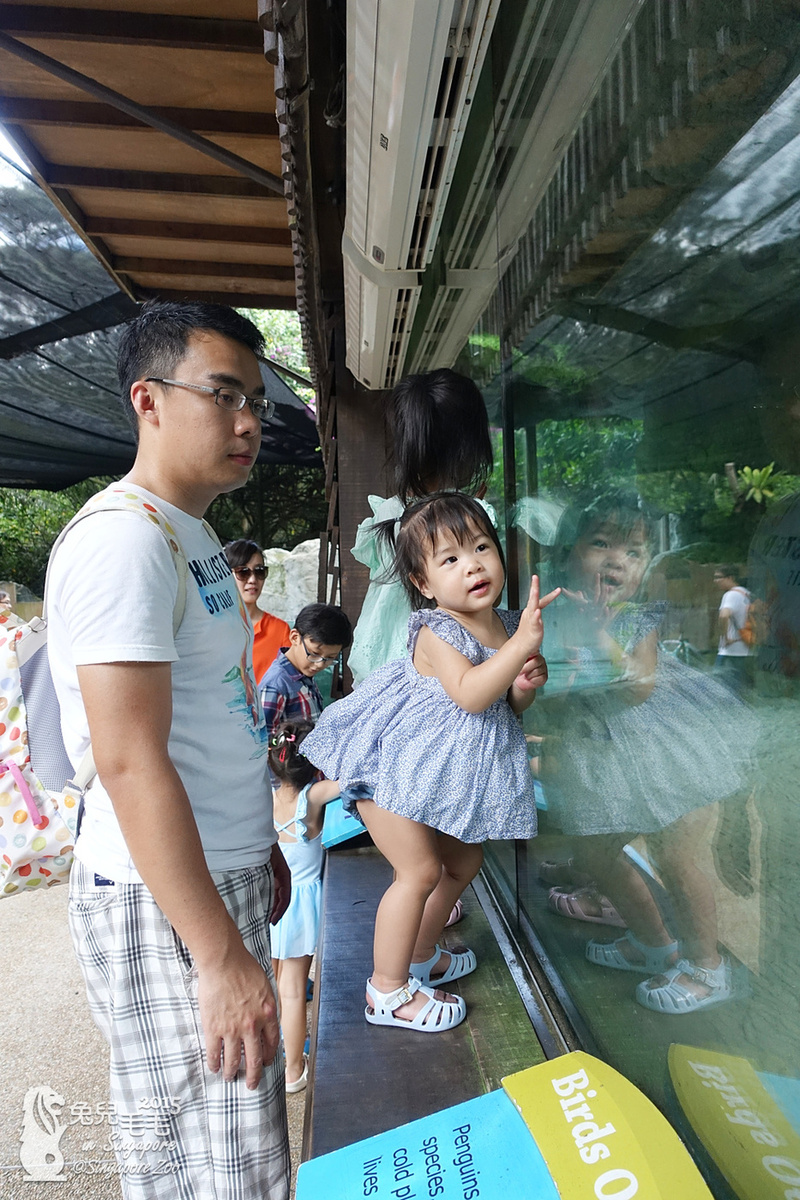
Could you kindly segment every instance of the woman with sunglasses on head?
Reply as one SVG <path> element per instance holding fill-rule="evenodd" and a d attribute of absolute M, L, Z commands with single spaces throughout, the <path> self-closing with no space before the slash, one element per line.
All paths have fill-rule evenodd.
<path fill-rule="evenodd" d="M 238 539 L 227 544 L 224 549 L 227 560 L 232 570 L 238 590 L 254 628 L 253 661 L 254 675 L 258 685 L 281 649 L 290 644 L 290 629 L 288 623 L 260 608 L 258 601 L 265 584 L 268 571 L 263 552 L 256 542 L 246 539 Z"/>

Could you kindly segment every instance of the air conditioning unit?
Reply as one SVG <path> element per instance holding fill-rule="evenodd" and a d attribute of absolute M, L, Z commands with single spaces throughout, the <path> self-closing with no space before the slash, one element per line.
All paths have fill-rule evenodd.
<path fill-rule="evenodd" d="M 472 100 L 500 0 L 349 0 L 347 12 L 347 212 L 343 245 L 348 368 L 367 388 L 391 388 L 402 370 L 423 273 L 430 262 Z"/>
<path fill-rule="evenodd" d="M 469 200 L 458 213 L 444 259 L 439 285 L 433 293 L 412 359 L 404 367 L 409 372 L 453 364 L 498 287 L 499 280 L 514 261 L 530 221 L 556 172 L 574 133 L 605 80 L 621 44 L 646 0 L 554 0 L 546 5 L 530 0 L 520 8 L 519 35 L 502 81 L 495 84 L 502 101 L 476 155 Z M 515 143 L 515 157 L 497 188 L 497 149 Z M 555 46 L 552 29 L 561 20 L 563 34 Z M 520 134 L 515 126 L 520 110 L 528 114 Z M 548 64 L 547 78 L 542 85 L 542 63 Z M 493 213 L 490 222 L 483 219 L 487 212 Z M 535 103 L 528 97 L 538 92 Z"/>

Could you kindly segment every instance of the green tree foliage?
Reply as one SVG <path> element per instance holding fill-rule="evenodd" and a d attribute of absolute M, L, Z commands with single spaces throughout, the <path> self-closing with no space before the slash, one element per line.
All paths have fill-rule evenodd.
<path fill-rule="evenodd" d="M 536 428 L 539 489 L 547 493 L 580 505 L 588 502 L 599 493 L 636 484 L 636 450 L 642 436 L 642 422 L 622 417 L 588 417 L 543 421 Z"/>
<path fill-rule="evenodd" d="M 267 357 L 273 361 L 282 364 L 308 379 L 309 370 L 303 343 L 299 317 L 296 312 L 284 310 L 239 309 L 241 313 L 252 321 L 261 331 L 265 339 Z M 286 378 L 285 380 L 305 403 L 314 403 L 314 391 Z"/>
<path fill-rule="evenodd" d="M 0 488 L 0 579 L 9 580 L 28 588 L 37 596 L 43 595 L 44 576 L 51 547 L 60 530 L 82 506 L 88 498 L 107 484 L 109 479 L 94 478 L 69 487 L 59 492 Z"/>
<path fill-rule="evenodd" d="M 303 541 L 319 536 L 326 526 L 327 514 L 322 467 L 300 467 L 290 464 L 256 466 L 244 488 L 220 497 L 210 507 L 207 517 L 223 542 L 243 537 L 251 538 L 264 547 L 279 547 L 290 550 Z"/>

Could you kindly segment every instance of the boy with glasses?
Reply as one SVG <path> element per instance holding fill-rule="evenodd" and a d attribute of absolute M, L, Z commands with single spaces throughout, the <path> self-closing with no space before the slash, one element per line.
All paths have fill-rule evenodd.
<path fill-rule="evenodd" d="M 323 708 L 323 701 L 314 677 L 327 667 L 336 663 L 343 649 L 351 644 L 352 632 L 350 621 L 339 607 L 322 603 L 315 603 L 305 606 L 298 615 L 289 636 L 289 645 L 282 649 L 260 683 L 260 695 L 269 731 L 273 732 L 282 721 L 301 719 L 316 722 Z"/>

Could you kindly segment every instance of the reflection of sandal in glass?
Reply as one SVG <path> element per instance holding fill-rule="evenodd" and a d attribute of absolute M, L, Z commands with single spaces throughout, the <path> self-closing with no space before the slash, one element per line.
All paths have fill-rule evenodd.
<path fill-rule="evenodd" d="M 473 951 L 465 947 L 444 949 L 437 944 L 432 957 L 423 962 L 410 964 L 410 974 L 422 984 L 435 987 L 461 978 L 474 971 L 477 965 L 477 960 Z M 430 974 L 438 964 L 444 952 L 451 957 L 448 966 L 440 976 Z"/>
<path fill-rule="evenodd" d="M 591 882 L 588 875 L 574 868 L 574 861 L 572 857 L 561 861 L 547 860 L 539 863 L 537 871 L 539 880 L 547 886 L 556 886 L 571 890 L 587 885 Z"/>
<path fill-rule="evenodd" d="M 618 927 L 627 928 L 627 924 L 607 897 L 588 887 L 572 892 L 553 887 L 549 892 L 547 904 L 550 909 L 558 914 L 572 919 Z M 600 908 L 600 914 L 590 912 L 590 907 Z"/>
<path fill-rule="evenodd" d="M 642 982 L 636 988 L 636 1000 L 643 1006 L 660 1013 L 675 1015 L 694 1012 L 733 999 L 730 961 L 723 957 L 718 967 L 713 969 L 700 967 L 685 959 L 681 959 L 663 975 L 666 982 L 656 985 L 651 978 Z M 678 982 L 680 975 L 685 976 L 709 989 L 706 994 L 697 994 L 683 983 Z"/>
<path fill-rule="evenodd" d="M 591 940 L 586 944 L 586 956 L 589 961 L 604 967 L 644 974 L 650 976 L 662 973 L 672 966 L 670 959 L 678 950 L 678 943 L 674 942 L 658 947 L 649 946 L 641 942 L 629 930 L 623 937 L 607 944 Z M 621 948 L 626 941 L 639 953 L 642 961 L 636 961 L 629 959 Z"/>
<path fill-rule="evenodd" d="M 433 1033 L 446 1031 L 460 1024 L 466 1016 L 466 1005 L 460 996 L 451 1001 L 436 1000 L 433 990 L 423 986 L 415 978 L 409 978 L 407 985 L 390 993 L 379 993 L 368 980 L 366 988 L 371 1004 L 365 1008 L 365 1018 L 370 1023 Z M 410 1002 L 417 991 L 428 997 L 427 1002 L 411 1020 L 394 1016 L 396 1009 Z"/>

